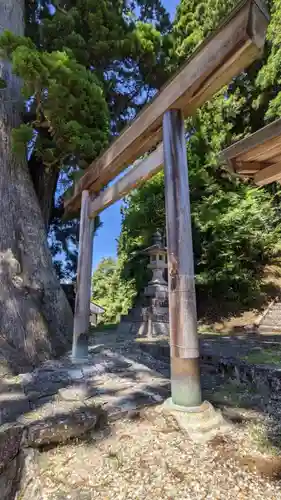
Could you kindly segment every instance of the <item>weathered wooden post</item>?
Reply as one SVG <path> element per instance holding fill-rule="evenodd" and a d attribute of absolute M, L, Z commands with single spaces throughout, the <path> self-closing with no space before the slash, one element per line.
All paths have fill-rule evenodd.
<path fill-rule="evenodd" d="M 88 191 L 84 190 L 82 193 L 80 220 L 79 241 L 78 265 L 75 307 L 73 341 L 72 350 L 72 359 L 77 360 L 87 358 L 88 354 L 88 340 L 90 316 L 91 282 L 92 260 L 93 226 L 93 220 L 89 219 L 89 214 L 90 196 Z"/>
<path fill-rule="evenodd" d="M 165 187 L 167 236 L 168 250 L 170 339 L 171 349 L 171 380 L 172 402 L 177 405 L 185 407 L 198 406 L 202 403 L 199 364 L 199 347 L 197 331 L 197 321 L 192 237 L 188 172 L 184 123 L 182 112 L 176 108 L 168 111 L 164 114 L 163 125 Z"/>

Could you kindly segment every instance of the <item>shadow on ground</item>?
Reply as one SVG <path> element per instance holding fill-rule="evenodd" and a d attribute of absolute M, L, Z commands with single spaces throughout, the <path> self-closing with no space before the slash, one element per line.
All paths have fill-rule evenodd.
<path fill-rule="evenodd" d="M 2 444 L 5 440 L 5 434 L 8 423 L 20 429 L 20 439 L 14 440 L 12 449 L 13 455 L 7 462 L 7 453 L 0 452 L 0 463 L 2 474 L 21 451 L 23 446 L 27 449 L 36 449 L 41 452 L 60 445 L 64 445 L 74 440 L 92 443 L 92 434 L 101 431 L 101 439 L 105 439 L 111 435 L 112 422 L 121 418 L 135 418 L 142 409 L 162 402 L 170 396 L 168 344 L 162 341 L 162 355 L 151 355 L 151 351 L 144 349 L 145 343 L 140 344 L 132 340 L 128 342 L 112 345 L 100 344 L 91 348 L 91 358 L 82 365 L 74 365 L 66 358 L 60 361 L 48 362 L 34 372 L 1 381 L 1 408 Z M 281 478 L 281 426 L 281 406 L 278 392 L 269 390 L 258 390 L 251 381 L 239 381 L 228 374 L 217 371 L 202 362 L 202 382 L 204 398 L 211 402 L 222 411 L 225 417 L 235 425 L 240 426 L 249 425 L 250 420 L 253 427 L 253 439 L 268 457 L 254 466 L 253 457 L 245 457 L 249 468 L 259 467 L 259 472 L 272 478 Z M 213 351 L 216 347 L 225 357 L 227 353 L 249 352 L 249 348 L 259 340 L 255 337 L 245 337 L 241 340 L 230 337 L 218 340 L 216 336 L 208 336 L 204 349 Z M 261 349 L 276 348 L 281 345 L 274 336 L 260 339 Z M 223 448 L 223 441 L 219 441 L 213 445 Z M 24 479 L 24 473 L 17 480 L 20 485 Z M 4 445 L 0 449 L 6 450 Z"/>

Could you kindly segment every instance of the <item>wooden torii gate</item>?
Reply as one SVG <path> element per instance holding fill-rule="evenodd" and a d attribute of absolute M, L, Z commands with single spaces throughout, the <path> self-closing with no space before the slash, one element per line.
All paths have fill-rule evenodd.
<path fill-rule="evenodd" d="M 92 258 L 93 218 L 100 212 L 159 171 L 164 164 L 169 281 L 169 299 L 172 402 L 185 408 L 201 405 L 201 393 L 195 293 L 193 253 L 184 118 L 191 115 L 214 94 L 262 54 L 268 21 L 268 16 L 264 6 L 260 0 L 243 0 L 224 22 L 198 49 L 177 73 L 101 156 L 90 165 L 81 179 L 75 185 L 73 197 L 65 202 L 65 210 L 69 213 L 81 208 L 77 287 L 74 322 L 73 346 L 72 357 L 76 358 L 80 356 L 79 346 L 86 345 L 89 326 Z M 143 155 L 154 149 L 151 154 L 138 162 L 125 176 L 103 191 L 100 190 L 127 167 Z"/>

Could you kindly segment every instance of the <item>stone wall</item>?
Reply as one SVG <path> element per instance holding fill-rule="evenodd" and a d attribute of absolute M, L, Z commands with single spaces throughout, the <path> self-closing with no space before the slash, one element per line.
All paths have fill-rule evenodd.
<path fill-rule="evenodd" d="M 202 348 L 200 357 L 201 367 L 201 372 L 203 377 L 208 373 L 218 374 L 222 378 L 224 382 L 236 380 L 239 383 L 247 384 L 250 389 L 254 389 L 258 391 L 263 395 L 270 396 L 274 398 L 278 398 L 281 390 L 281 368 L 265 365 L 248 363 L 236 357 L 226 356 L 214 353 L 207 349 Z M 169 364 L 170 362 L 170 348 L 168 342 L 163 341 L 159 342 L 144 342 L 140 343 L 140 348 L 152 356 L 156 359 Z"/>

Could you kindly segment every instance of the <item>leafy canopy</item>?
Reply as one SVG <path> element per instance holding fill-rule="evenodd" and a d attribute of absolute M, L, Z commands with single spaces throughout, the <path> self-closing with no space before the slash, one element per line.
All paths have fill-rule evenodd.
<path fill-rule="evenodd" d="M 120 261 L 117 261 L 111 258 L 106 258 L 101 260 L 97 268 L 94 272 L 92 281 L 93 287 L 93 292 L 92 299 L 105 309 L 105 313 L 101 318 L 103 322 L 108 323 L 114 322 L 120 319 L 120 315 L 126 313 L 132 302 L 132 300 L 135 294 L 135 289 L 132 281 L 123 279 L 121 273 Z"/>
<path fill-rule="evenodd" d="M 29 112 L 25 124 L 14 132 L 15 149 L 21 152 L 27 150 L 27 144 L 33 139 L 33 147 L 36 153 L 43 161 L 47 168 L 72 164 L 84 169 L 97 157 L 106 146 L 110 134 L 116 134 L 128 120 L 132 119 L 143 104 L 166 79 L 169 69 L 165 63 L 169 41 L 169 20 L 166 12 L 159 1 L 141 1 L 139 18 L 134 12 L 139 3 L 119 0 L 76 0 L 74 1 L 55 1 L 52 6 L 46 2 L 34 3 L 34 8 L 29 7 L 27 19 L 29 37 L 17 37 L 6 31 L 0 38 L 0 48 L 3 56 L 11 59 L 14 72 L 23 80 L 23 94 L 28 103 Z"/>
<path fill-rule="evenodd" d="M 248 70 L 237 77 L 208 103 L 198 110 L 195 116 L 187 121 L 188 136 L 187 151 L 189 169 L 193 240 L 198 300 L 199 305 L 207 296 L 242 303 L 250 303 L 259 291 L 263 267 L 280 253 L 280 218 L 279 214 L 280 188 L 260 189 L 229 174 L 218 162 L 219 152 L 231 142 L 263 126 L 266 120 L 280 116 L 279 104 L 281 100 L 278 27 L 281 19 L 280 0 L 268 2 L 273 13 L 268 34 L 268 41 L 263 60 L 255 62 Z M 165 230 L 164 174 L 160 173 L 126 198 L 122 214 L 122 229 L 119 241 L 118 253 L 123 276 L 133 281 L 136 293 L 140 293 L 147 280 L 145 268 L 133 257 L 139 249 L 150 244 L 152 236 L 156 229 Z M 203 39 L 235 5 L 235 1 L 208 0 L 202 1 L 182 0 L 179 5 L 172 33 L 175 49 L 175 58 L 178 63 L 190 55 Z"/>
<path fill-rule="evenodd" d="M 19 129 L 14 130 L 14 148 L 20 154 L 28 154 L 30 169 L 39 201 L 44 193 L 43 208 L 49 195 L 52 216 L 49 222 L 51 247 L 58 265 L 61 260 L 62 249 L 74 274 L 73 244 L 77 246 L 77 222 L 61 221 L 63 211 L 61 194 L 63 182 L 72 195 L 73 182 L 83 175 L 84 170 L 101 152 L 112 137 L 118 134 L 165 81 L 171 70 L 169 55 L 172 51 L 171 28 L 169 17 L 160 0 L 52 0 L 26 0 L 26 37 L 16 37 L 6 32 L 0 38 L 0 48 L 2 55 L 12 60 L 14 71 L 22 78 L 25 103 L 24 122 Z M 54 174 L 57 193 L 48 192 L 48 178 Z M 0 80 L 0 89 L 6 83 Z"/>
<path fill-rule="evenodd" d="M 0 38 L 0 45 L 3 55 L 11 59 L 14 73 L 23 80 L 22 93 L 26 100 L 30 100 L 29 105 L 33 111 L 31 120 L 14 130 L 14 143 L 17 150 L 26 150 L 26 143 L 31 141 L 36 131 L 35 141 L 36 153 L 41 156 L 44 163 L 48 168 L 58 164 L 62 166 L 74 157 L 79 165 L 84 166 L 88 163 L 90 159 L 98 155 L 105 146 L 107 142 L 109 127 L 109 114 L 102 87 L 94 73 L 77 63 L 75 59 L 67 52 L 54 51 L 50 53 L 38 50 L 33 42 L 28 37 L 18 37 L 6 31 Z M 47 139 L 39 133 L 46 128 L 49 134 Z"/>

